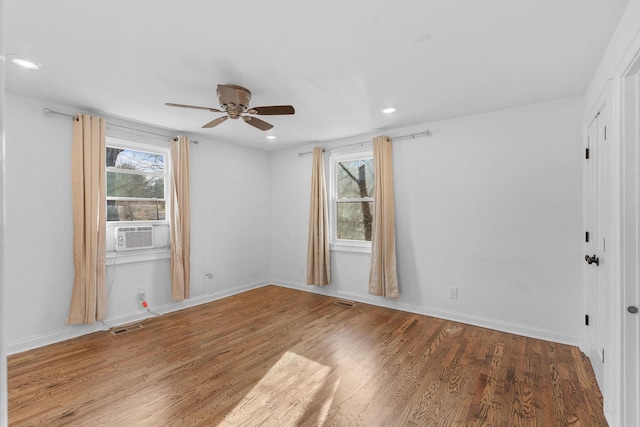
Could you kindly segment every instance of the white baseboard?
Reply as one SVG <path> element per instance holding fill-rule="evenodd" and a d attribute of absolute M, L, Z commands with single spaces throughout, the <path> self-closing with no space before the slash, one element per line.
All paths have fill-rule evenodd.
<path fill-rule="evenodd" d="M 124 314 L 110 318 L 87 325 L 66 325 L 60 330 L 28 339 L 7 343 L 6 350 L 6 354 L 10 355 L 37 348 L 96 332 L 101 331 L 106 331 L 114 327 L 134 323 L 149 318 L 155 317 L 155 315 L 147 311 L 136 311 L 138 312 Z M 262 287 L 270 283 L 265 281 L 246 284 L 228 289 L 195 297 L 179 302 L 170 303 L 155 307 L 152 311 L 161 315 L 210 302 L 253 289 Z"/>
<path fill-rule="evenodd" d="M 292 284 L 280 281 L 272 281 L 271 284 L 318 294 L 327 295 L 373 305 L 419 314 L 425 315 L 458 322 L 537 339 L 575 346 L 582 348 L 583 342 L 583 337 L 568 335 L 558 331 L 551 330 L 484 317 L 466 314 L 432 307 L 418 306 L 373 296 L 367 296 L 335 291 L 325 287 Z"/>
<path fill-rule="evenodd" d="M 408 312 L 430 316 L 533 338 L 581 347 L 583 343 L 583 337 L 572 336 L 555 331 L 478 316 L 471 315 L 430 307 L 418 306 L 380 298 L 342 292 L 337 292 L 326 287 L 320 287 L 294 284 L 281 281 L 265 281 L 247 284 L 224 290 L 195 297 L 179 302 L 165 304 L 154 308 L 153 312 L 161 315 L 218 300 L 233 295 L 272 284 L 278 286 L 315 293 Z M 99 322 L 89 325 L 75 325 L 65 326 L 60 330 L 33 338 L 7 343 L 7 356 L 100 331 L 105 331 L 115 326 L 121 326 L 154 317 L 152 313 L 141 311 L 126 314 L 107 319 L 103 322 Z"/>

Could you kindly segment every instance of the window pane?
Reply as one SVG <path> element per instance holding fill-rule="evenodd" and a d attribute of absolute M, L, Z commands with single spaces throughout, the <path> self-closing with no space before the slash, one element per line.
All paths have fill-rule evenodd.
<path fill-rule="evenodd" d="M 107 200 L 107 221 L 140 221 L 165 220 L 165 201 L 129 201 Z"/>
<path fill-rule="evenodd" d="M 337 239 L 371 241 L 372 218 L 373 210 L 373 202 L 345 202 L 341 203 L 337 203 Z"/>
<path fill-rule="evenodd" d="M 356 198 L 373 197 L 374 183 L 374 171 L 373 158 L 366 159 L 338 162 L 336 170 L 337 176 L 336 184 L 337 188 L 337 195 L 338 199 L 347 198 Z"/>
<path fill-rule="evenodd" d="M 122 149 L 111 147 L 106 147 L 106 166 L 145 172 L 151 172 L 164 173 L 164 154 L 151 153 L 126 149 Z"/>
<path fill-rule="evenodd" d="M 151 198 L 164 198 L 164 177 L 148 176 L 127 173 L 107 172 L 107 197 L 128 197 Z"/>

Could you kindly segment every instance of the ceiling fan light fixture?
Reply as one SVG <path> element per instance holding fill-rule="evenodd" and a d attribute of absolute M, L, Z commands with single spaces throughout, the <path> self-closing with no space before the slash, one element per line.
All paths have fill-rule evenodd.
<path fill-rule="evenodd" d="M 380 110 L 383 114 L 391 114 L 397 111 L 395 107 L 386 107 Z"/>

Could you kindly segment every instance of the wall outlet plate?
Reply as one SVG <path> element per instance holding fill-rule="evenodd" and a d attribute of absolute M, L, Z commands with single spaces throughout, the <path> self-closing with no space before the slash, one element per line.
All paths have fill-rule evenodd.
<path fill-rule="evenodd" d="M 146 295 L 145 288 L 143 287 L 138 287 L 137 290 L 137 297 L 140 302 L 145 301 L 146 299 Z"/>

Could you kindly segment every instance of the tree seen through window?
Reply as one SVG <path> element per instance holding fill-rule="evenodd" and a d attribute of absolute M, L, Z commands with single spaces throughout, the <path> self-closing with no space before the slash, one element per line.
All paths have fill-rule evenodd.
<path fill-rule="evenodd" d="M 165 207 L 165 155 L 163 154 L 113 147 L 108 146 L 106 150 L 107 184 L 107 221 L 136 221 L 165 220 L 166 216 Z"/>
<path fill-rule="evenodd" d="M 341 240 L 350 240 L 371 241 L 374 185 L 374 170 L 372 157 L 353 160 L 341 161 L 337 162 L 336 175 L 336 237 Z"/>

